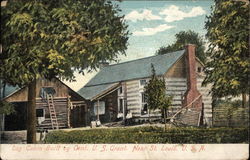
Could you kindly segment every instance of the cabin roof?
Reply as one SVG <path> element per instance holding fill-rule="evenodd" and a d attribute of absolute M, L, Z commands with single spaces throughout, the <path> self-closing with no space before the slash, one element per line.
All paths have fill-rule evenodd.
<path fill-rule="evenodd" d="M 24 88 L 26 87 L 21 88 L 17 86 L 14 86 L 6 84 L 5 89 L 5 96 L 0 97 L 0 99 L 3 99 L 4 100 L 18 92 L 21 92 L 23 88 Z M 54 78 L 59 81 L 69 89 L 69 93 L 70 92 L 78 96 L 79 97 L 84 99 L 84 97 L 75 91 L 59 79 L 58 78 Z"/>
<path fill-rule="evenodd" d="M 14 86 L 6 84 L 5 89 L 5 95 L 3 95 L 5 96 L 1 95 L 0 99 L 2 99 L 10 95 L 20 89 L 18 86 Z M 2 84 L 1 84 L 2 86 L 4 85 Z M 2 88 L 1 89 L 2 91 Z"/>
<path fill-rule="evenodd" d="M 173 64 L 185 53 L 185 50 L 180 50 L 182 51 L 178 51 L 165 54 L 161 55 L 152 56 L 135 60 L 130 61 L 116 64 L 107 66 L 100 70 L 98 74 L 89 81 L 85 86 L 92 86 L 117 82 L 135 79 L 142 78 L 150 77 L 152 73 L 151 70 L 151 64 L 153 64 L 156 72 L 156 75 L 162 75 L 166 73 L 168 69 L 170 69 Z"/>
<path fill-rule="evenodd" d="M 182 50 L 174 52 L 173 52 L 161 55 L 152 56 L 135 60 L 130 61 L 116 64 L 107 66 L 100 70 L 95 77 L 94 77 L 82 88 L 77 92 L 82 95 L 84 98 L 89 99 L 93 98 L 95 96 L 106 89 L 113 84 L 119 82 L 130 80 L 150 77 L 152 73 L 151 70 L 151 64 L 153 64 L 156 72 L 156 75 L 163 75 L 184 55 L 185 51 L 186 50 Z"/>
<path fill-rule="evenodd" d="M 86 99 L 92 100 L 93 99 L 99 95 L 101 93 L 106 92 L 111 90 L 119 85 L 119 83 L 113 83 L 111 84 L 105 84 L 93 86 L 81 88 L 81 89 L 77 92 L 81 95 Z"/>

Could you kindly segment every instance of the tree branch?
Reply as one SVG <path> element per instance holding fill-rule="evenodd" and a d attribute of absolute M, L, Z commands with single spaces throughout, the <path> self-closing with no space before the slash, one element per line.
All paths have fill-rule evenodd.
<path fill-rule="evenodd" d="M 244 8 L 245 6 L 246 8 L 249 4 L 249 0 L 232 0 L 235 1 L 245 2 Z"/>

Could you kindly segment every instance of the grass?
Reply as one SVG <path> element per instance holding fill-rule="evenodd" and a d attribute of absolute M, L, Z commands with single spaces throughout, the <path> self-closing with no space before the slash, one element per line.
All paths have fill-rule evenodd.
<path fill-rule="evenodd" d="M 148 126 L 146 127 L 122 128 L 93 129 L 87 130 L 59 131 L 54 131 L 48 133 L 45 139 L 45 143 L 82 143 L 80 144 L 93 143 L 97 144 L 100 143 L 105 143 L 109 144 L 114 143 L 133 143 L 131 144 L 139 143 L 143 144 L 148 143 L 206 143 L 249 143 L 248 134 L 249 136 L 248 128 L 186 128 L 173 128 L 169 129 L 164 133 L 163 128 L 159 127 Z"/>

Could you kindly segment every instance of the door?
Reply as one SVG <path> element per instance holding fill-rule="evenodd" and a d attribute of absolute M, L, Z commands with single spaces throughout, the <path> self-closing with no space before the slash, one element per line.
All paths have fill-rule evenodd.
<path fill-rule="evenodd" d="M 70 122 L 72 127 L 81 127 L 86 126 L 86 118 L 85 105 L 73 105 L 73 109 L 71 109 L 70 118 Z"/>

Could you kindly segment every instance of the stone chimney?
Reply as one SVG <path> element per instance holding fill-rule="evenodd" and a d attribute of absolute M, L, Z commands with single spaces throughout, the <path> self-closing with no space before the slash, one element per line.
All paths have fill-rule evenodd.
<path fill-rule="evenodd" d="M 109 66 L 109 63 L 107 62 L 100 62 L 99 64 L 99 68 L 102 69 L 105 67 Z"/>
<path fill-rule="evenodd" d="M 188 44 L 186 47 L 186 57 L 187 79 L 187 90 L 185 94 L 184 101 L 184 107 L 188 105 L 190 105 L 189 108 L 192 107 L 196 107 L 200 109 L 202 106 L 202 99 L 201 97 L 197 100 L 191 106 L 190 104 L 201 95 L 197 88 L 197 84 L 196 69 L 195 49 L 195 45 L 192 44 Z"/>

